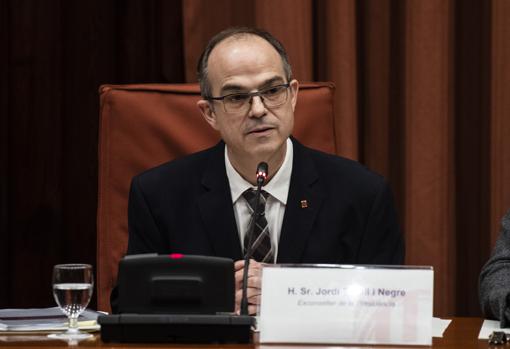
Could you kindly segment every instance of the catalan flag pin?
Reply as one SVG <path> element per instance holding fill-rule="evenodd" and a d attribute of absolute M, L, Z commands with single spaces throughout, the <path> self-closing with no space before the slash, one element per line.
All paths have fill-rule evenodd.
<path fill-rule="evenodd" d="M 308 206 L 308 204 L 307 200 L 301 200 L 301 202 L 300 200 L 301 208 L 307 208 Z"/>

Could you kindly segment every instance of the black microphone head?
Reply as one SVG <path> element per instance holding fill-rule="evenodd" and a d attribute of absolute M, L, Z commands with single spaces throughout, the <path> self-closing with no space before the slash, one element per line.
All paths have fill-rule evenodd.
<path fill-rule="evenodd" d="M 264 183 L 268 175 L 268 164 L 265 162 L 260 162 L 257 167 L 256 178 L 257 178 L 257 182 L 260 184 Z"/>

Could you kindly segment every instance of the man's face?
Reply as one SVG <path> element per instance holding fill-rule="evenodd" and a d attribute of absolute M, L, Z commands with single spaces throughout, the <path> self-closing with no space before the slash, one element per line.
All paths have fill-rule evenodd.
<path fill-rule="evenodd" d="M 226 112 L 222 101 L 199 101 L 199 106 L 205 118 L 212 127 L 219 131 L 229 150 L 229 157 L 234 161 L 238 161 L 244 157 L 249 157 L 255 161 L 265 161 L 282 158 L 285 153 L 285 143 L 293 128 L 294 114 L 298 88 L 298 82 L 294 79 L 287 91 L 288 97 L 285 103 L 273 108 L 268 108 L 258 96 L 252 98 L 248 110 L 244 112 L 230 113 Z M 244 37 L 227 39 L 216 46 L 210 54 L 208 64 L 208 78 L 214 97 L 237 93 L 253 92 L 270 87 L 287 83 L 281 59 L 276 50 L 266 41 L 256 36 L 249 35 Z"/>

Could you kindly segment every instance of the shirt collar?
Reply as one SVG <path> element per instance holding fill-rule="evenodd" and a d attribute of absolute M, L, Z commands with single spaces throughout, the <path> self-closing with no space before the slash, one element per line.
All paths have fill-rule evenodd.
<path fill-rule="evenodd" d="M 268 193 L 283 204 L 286 205 L 288 193 L 290 185 L 290 180 L 292 171 L 293 157 L 293 144 L 289 137 L 286 142 L 286 152 L 284 160 L 281 166 L 277 172 L 263 188 Z M 234 203 L 239 199 L 243 192 L 250 188 L 254 188 L 254 186 L 245 180 L 233 167 L 229 159 L 227 149 L 227 145 L 225 145 L 225 161 L 226 171 L 230 186 L 232 201 Z"/>

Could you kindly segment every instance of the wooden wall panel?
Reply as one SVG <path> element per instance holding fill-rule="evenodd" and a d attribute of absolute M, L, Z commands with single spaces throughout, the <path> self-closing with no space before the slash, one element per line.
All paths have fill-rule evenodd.
<path fill-rule="evenodd" d="M 0 45 L 4 48 L 3 53 L 0 57 L 0 74 L 3 78 L 0 81 L 0 285 L 8 285 L 9 281 L 9 257 L 11 249 L 10 245 L 9 222 L 9 213 L 11 209 L 9 206 L 9 191 L 10 183 L 9 168 L 8 163 L 10 154 L 9 143 L 9 101 L 10 94 L 9 87 L 9 81 L 12 77 L 9 73 L 8 57 L 10 57 L 10 37 L 11 31 L 8 25 L 8 5 L 6 0 L 0 0 Z M 10 287 L 0 287 L 0 299 L 9 299 L 8 295 L 10 290 Z"/>
<path fill-rule="evenodd" d="M 490 32 L 488 24 L 490 20 L 490 1 L 466 0 L 462 6 L 455 6 L 455 65 L 453 69 L 455 73 L 455 141 L 456 165 L 455 188 L 456 209 L 455 213 L 456 225 L 457 265 L 455 274 L 456 284 L 456 307 L 461 315 L 480 314 L 480 308 L 478 298 L 478 276 L 480 268 L 488 258 L 490 237 L 488 233 L 490 208 L 487 203 L 490 197 L 489 190 L 490 165 L 489 144 L 490 110 L 489 106 L 490 92 Z"/>
<path fill-rule="evenodd" d="M 279 39 L 286 48 L 293 70 L 294 77 L 300 81 L 313 81 L 313 21 L 312 0 L 259 0 L 255 2 L 255 20 L 256 26 L 266 29 Z"/>
<path fill-rule="evenodd" d="M 335 107 L 335 113 L 337 120 L 335 127 L 337 146 L 340 154 L 353 159 L 357 159 L 359 155 L 358 122 L 358 71 L 356 34 L 357 30 L 356 9 L 356 0 L 325 0 L 317 3 L 315 23 L 316 36 L 315 51 L 316 56 L 315 65 L 315 79 L 319 81 L 332 81 L 336 84 Z"/>
<path fill-rule="evenodd" d="M 185 77 L 187 82 L 197 82 L 196 69 L 196 64 L 202 52 L 210 38 L 222 30 L 226 29 L 233 26 L 255 26 L 255 8 L 254 1 L 250 0 L 241 1 L 235 0 L 216 0 L 213 7 L 209 0 L 182 0 L 182 18 L 184 50 Z"/>
<path fill-rule="evenodd" d="M 8 138 L 10 155 L 8 160 L 9 176 L 8 198 L 10 211 L 8 229 L 10 250 L 7 264 L 9 293 L 7 299 L 17 299 L 21 304 L 29 305 L 31 299 L 51 299 L 51 271 L 53 264 L 62 259 L 63 245 L 61 237 L 65 237 L 62 227 L 64 218 L 61 185 L 64 175 L 60 172 L 63 153 L 63 135 L 62 114 L 59 107 L 63 97 L 61 86 L 62 47 L 60 42 L 62 9 L 59 3 L 44 4 L 40 3 L 34 4 L 30 1 L 21 1 L 8 8 L 10 33 L 17 33 L 16 38 L 10 41 L 9 60 L 9 113 Z M 39 292 L 33 293 L 35 287 Z"/>
<path fill-rule="evenodd" d="M 492 5 L 492 37 L 491 66 L 492 70 L 491 79 L 491 147 L 491 186 L 490 190 L 491 194 L 491 228 L 490 230 L 493 243 L 499 234 L 501 217 L 510 207 L 510 92 L 509 88 L 510 78 L 510 2 L 503 0 L 493 0 Z"/>
<path fill-rule="evenodd" d="M 434 266 L 435 280 L 434 314 L 439 317 L 454 313 L 453 302 L 455 298 L 455 279 L 451 277 L 455 272 L 455 249 L 454 191 L 453 187 L 454 171 L 452 75 L 452 1 L 434 0 L 419 1 L 406 2 L 405 16 L 405 89 L 403 98 L 405 105 L 405 174 L 405 210 L 404 214 L 406 238 L 407 256 L 406 261 L 410 264 Z"/>
<path fill-rule="evenodd" d="M 391 2 L 387 0 L 371 0 L 360 4 L 359 14 L 360 12 L 359 38 L 358 61 L 361 67 L 358 74 L 360 95 L 359 100 L 359 117 L 361 121 L 360 160 L 370 168 L 390 179 L 391 150 L 392 120 L 398 115 L 390 115 L 392 80 L 390 74 L 398 75 L 398 71 L 391 71 L 391 62 L 396 59 L 391 49 L 391 22 L 399 19 L 396 15 L 391 13 Z"/>
<path fill-rule="evenodd" d="M 6 297 L 0 297 L 0 307 L 34 307 L 55 305 L 50 287 L 52 268 L 55 263 L 80 262 L 95 264 L 97 180 L 98 88 L 102 83 L 155 82 L 184 82 L 182 69 L 176 69 L 175 65 L 182 65 L 182 50 L 180 1 L 131 1 L 95 0 L 79 2 L 57 1 L 43 2 L 27 0 L 16 1 L 2 0 L 1 7 L 2 25 L 2 54 L 8 79 L 2 79 L 2 98 L 8 98 L 7 102 L 2 104 L 2 120 L 7 119 L 0 132 L 8 134 L 1 142 L 6 144 L 0 152 L 6 161 L 2 170 L 1 197 L 7 208 L 2 207 L 1 214 L 9 217 L 2 221 L 1 241 L 6 241 L 6 253 L 0 248 L 2 264 L 0 280 Z M 34 294 L 33 287 L 41 291 Z"/>

